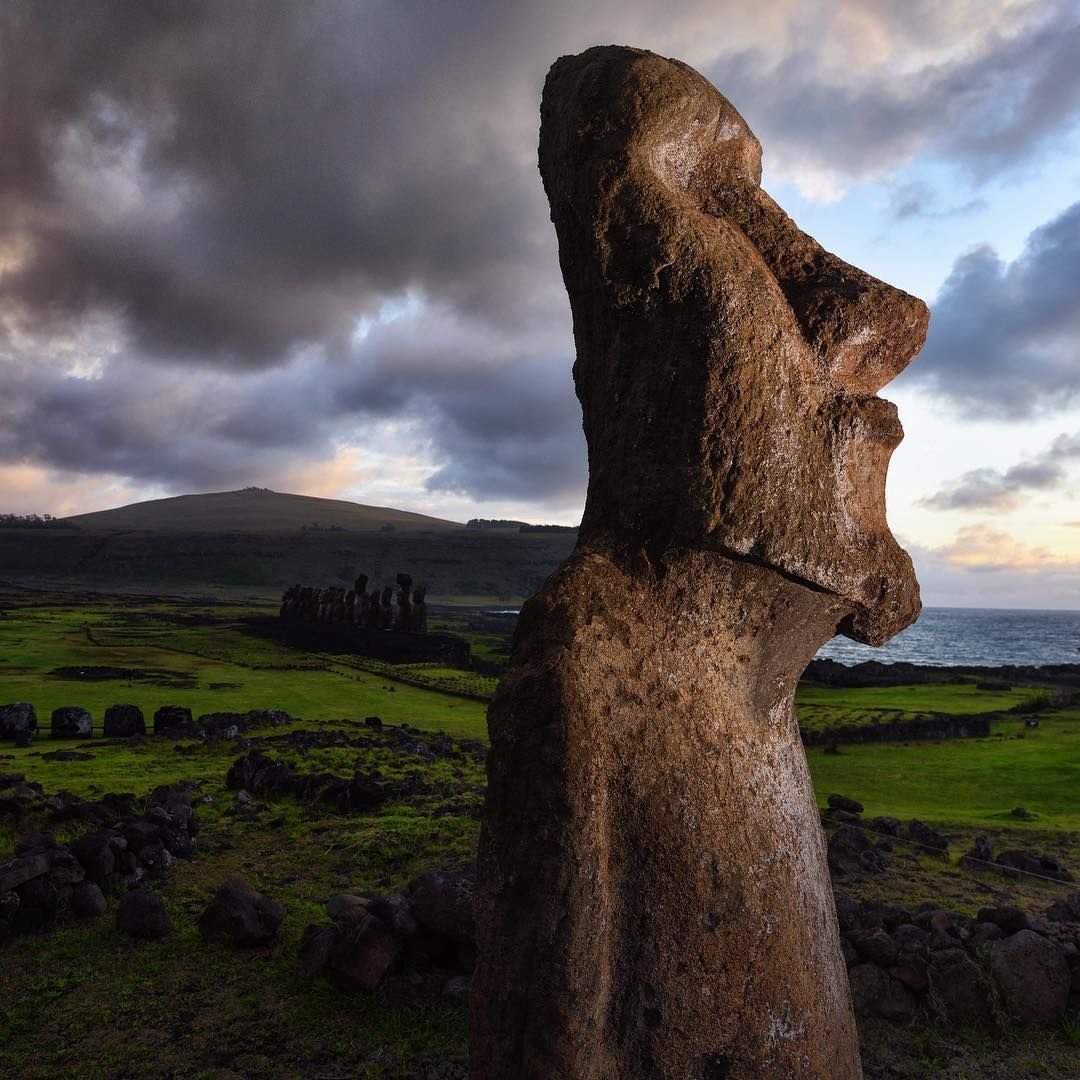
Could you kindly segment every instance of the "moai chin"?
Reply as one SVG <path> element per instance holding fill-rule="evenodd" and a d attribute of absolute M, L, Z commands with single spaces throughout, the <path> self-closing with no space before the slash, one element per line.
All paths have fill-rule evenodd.
<path fill-rule="evenodd" d="M 914 620 L 920 607 L 914 570 L 885 523 L 884 481 L 890 455 L 903 435 L 893 406 L 873 395 L 911 360 L 924 339 L 929 314 L 922 302 L 840 261 L 799 229 L 760 187 L 760 146 L 736 109 L 686 64 L 628 48 L 603 47 L 555 62 L 541 104 L 540 161 L 573 315 L 577 357 L 574 374 L 589 450 L 589 493 L 576 551 L 522 609 L 511 666 L 490 709 L 489 785 L 481 835 L 476 899 L 479 961 L 471 992 L 472 1080 L 714 1080 L 721 1077 L 853 1080 L 861 1068 L 821 829 L 792 703 L 797 679 L 820 645 L 837 632 L 878 645 Z"/>

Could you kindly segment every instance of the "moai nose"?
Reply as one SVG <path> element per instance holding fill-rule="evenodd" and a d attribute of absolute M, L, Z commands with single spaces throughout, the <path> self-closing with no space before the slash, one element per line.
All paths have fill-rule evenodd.
<path fill-rule="evenodd" d="M 807 234 L 760 188 L 746 186 L 740 190 L 713 191 L 705 209 L 721 212 L 736 222 L 765 261 L 788 302 L 824 376 L 841 392 L 870 396 L 898 375 L 918 352 L 924 342 L 930 313 L 923 301 L 876 278 L 825 250 L 815 239 Z"/>

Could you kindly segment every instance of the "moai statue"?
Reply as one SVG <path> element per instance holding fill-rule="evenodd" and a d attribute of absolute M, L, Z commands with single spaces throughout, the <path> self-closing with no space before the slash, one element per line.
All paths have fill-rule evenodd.
<path fill-rule="evenodd" d="M 490 710 L 489 783 L 480 843 L 476 903 L 479 961 L 470 992 L 472 1080 L 714 1080 L 855 1080 L 862 1071 L 819 820 L 793 706 L 796 681 L 820 645 L 837 633 L 878 645 L 915 619 L 921 606 L 911 562 L 887 529 L 884 496 L 886 465 L 902 434 L 894 406 L 874 396 L 921 348 L 929 316 L 922 302 L 839 260 L 801 231 L 760 187 L 760 145 L 738 112 L 705 79 L 683 63 L 623 47 L 602 47 L 555 62 L 541 105 L 540 160 L 575 325 L 575 379 L 589 450 L 589 493 L 575 552 L 521 610 L 512 660 Z"/>
<path fill-rule="evenodd" d="M 412 620 L 411 627 L 414 632 L 422 634 L 427 634 L 427 613 L 425 600 L 426 596 L 426 587 L 417 587 L 412 593 Z"/>
<path fill-rule="evenodd" d="M 411 630 L 412 617 L 411 606 L 411 591 L 412 579 L 410 575 L 402 573 L 397 573 L 396 580 L 399 590 L 397 599 L 398 609 L 396 624 L 396 628 L 402 631 L 407 632 Z"/>
<path fill-rule="evenodd" d="M 300 587 L 297 583 L 286 589 L 283 595 L 279 612 L 279 616 L 284 619 L 296 618 L 299 599 Z"/>
<path fill-rule="evenodd" d="M 372 629 L 378 629 L 381 625 L 381 609 L 380 593 L 377 587 L 374 587 L 369 595 L 368 602 L 368 609 L 366 619 L 366 625 Z"/>
<path fill-rule="evenodd" d="M 381 595 L 379 627 L 385 630 L 393 628 L 393 588 L 390 586 L 385 586 Z"/>
<path fill-rule="evenodd" d="M 357 595 L 365 594 L 367 589 L 367 584 L 369 579 L 366 574 L 361 574 L 355 579 L 354 590 Z"/>
<path fill-rule="evenodd" d="M 332 605 L 332 622 L 339 623 L 346 621 L 347 613 L 345 599 L 345 591 L 341 588 L 334 588 L 332 591 L 333 598 Z"/>

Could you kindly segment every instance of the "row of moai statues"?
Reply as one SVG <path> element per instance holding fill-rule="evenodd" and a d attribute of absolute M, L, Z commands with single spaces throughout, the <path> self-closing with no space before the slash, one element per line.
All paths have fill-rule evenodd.
<path fill-rule="evenodd" d="M 368 592 L 368 575 L 357 576 L 353 589 L 346 590 L 341 587 L 318 588 L 296 585 L 290 586 L 283 595 L 280 611 L 281 618 L 312 622 L 350 624 L 371 629 L 395 630 L 416 633 L 427 633 L 426 587 L 413 588 L 411 575 L 399 573 L 395 577 L 398 588 L 396 597 L 393 586 L 374 587 Z"/>

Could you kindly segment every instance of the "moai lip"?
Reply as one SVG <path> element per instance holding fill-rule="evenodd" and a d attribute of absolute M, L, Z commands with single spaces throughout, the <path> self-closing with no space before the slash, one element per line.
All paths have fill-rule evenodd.
<path fill-rule="evenodd" d="M 480 842 L 476 907 L 480 956 L 471 994 L 472 1079 L 554 1080 L 772 1078 L 855 1080 L 862 1072 L 820 826 L 792 703 L 798 677 L 821 644 L 837 632 L 880 644 L 918 616 L 920 597 L 910 561 L 887 529 L 884 490 L 887 461 L 903 434 L 893 405 L 873 395 L 911 360 L 924 339 L 928 315 L 922 302 L 841 261 L 804 234 L 760 188 L 761 147 L 735 108 L 691 67 L 639 50 L 611 46 L 560 59 L 549 73 L 541 106 L 540 162 L 573 315 L 577 356 L 574 373 L 589 450 L 589 491 L 576 551 L 521 611 L 511 664 L 489 712 L 489 783 Z"/>

